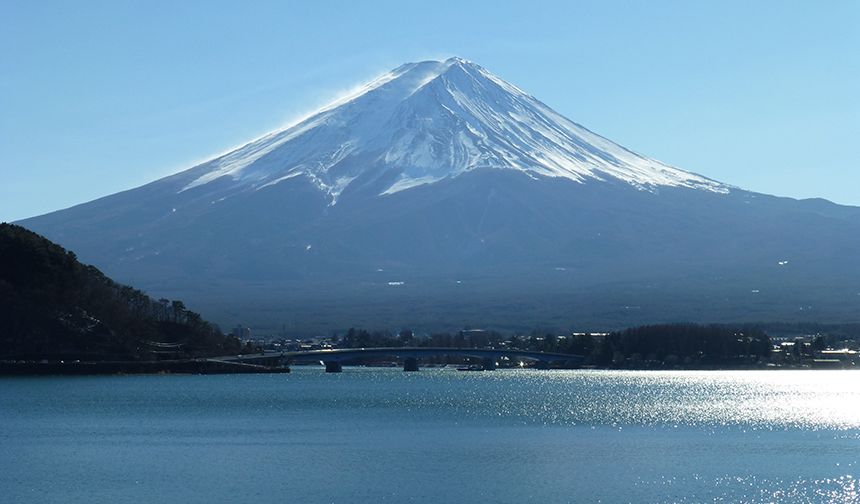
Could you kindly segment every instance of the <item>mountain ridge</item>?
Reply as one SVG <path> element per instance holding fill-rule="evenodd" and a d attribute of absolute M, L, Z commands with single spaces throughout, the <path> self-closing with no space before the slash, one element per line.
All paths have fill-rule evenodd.
<path fill-rule="evenodd" d="M 812 200 L 802 201 L 750 192 L 651 160 L 587 130 L 473 63 L 455 59 L 403 65 L 352 95 L 284 129 L 265 135 L 224 155 L 140 187 L 21 223 L 69 248 L 118 279 L 164 296 L 185 298 L 220 323 L 276 327 L 288 323 L 298 330 L 319 331 L 361 323 L 368 327 L 451 328 L 495 324 L 500 328 L 547 324 L 565 327 L 577 322 L 623 326 L 679 321 L 708 322 L 759 320 L 852 320 L 860 310 L 860 209 Z"/>
<path fill-rule="evenodd" d="M 659 186 L 684 186 L 726 193 L 731 186 L 654 161 L 620 146 L 567 119 L 538 100 L 473 63 L 458 57 L 441 61 L 428 61 L 406 64 L 371 81 L 358 92 L 325 107 L 294 124 L 268 134 L 191 169 L 202 171 L 178 191 L 183 192 L 225 177 L 258 189 L 300 176 L 308 178 L 335 200 L 354 180 L 368 185 L 386 179 L 378 194 L 385 195 L 480 168 L 516 169 L 537 176 L 564 177 L 576 181 L 619 179 L 646 190 Z"/>

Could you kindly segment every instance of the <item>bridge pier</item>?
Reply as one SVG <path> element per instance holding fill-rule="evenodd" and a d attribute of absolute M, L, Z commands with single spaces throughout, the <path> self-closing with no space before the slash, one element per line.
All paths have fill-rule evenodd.
<path fill-rule="evenodd" d="M 487 371 L 496 369 L 496 365 L 495 360 L 494 358 L 483 358 L 482 361 L 482 370 Z"/>
<path fill-rule="evenodd" d="M 325 361 L 325 373 L 338 373 L 342 372 L 342 363 L 339 361 Z"/>
<path fill-rule="evenodd" d="M 404 359 L 404 372 L 412 372 L 419 371 L 418 359 L 413 357 L 409 357 Z"/>

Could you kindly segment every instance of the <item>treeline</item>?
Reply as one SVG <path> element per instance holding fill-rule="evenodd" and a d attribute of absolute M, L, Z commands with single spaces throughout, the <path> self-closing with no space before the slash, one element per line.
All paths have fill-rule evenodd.
<path fill-rule="evenodd" d="M 601 366 L 637 367 L 651 363 L 673 366 L 711 366 L 753 363 L 769 358 L 772 350 L 772 341 L 763 330 L 753 327 L 737 327 L 721 325 L 672 324 L 636 327 L 609 334 L 596 347 L 592 355 L 595 364 Z"/>
<path fill-rule="evenodd" d="M 501 344 L 505 339 L 501 333 L 489 331 L 462 331 L 455 333 L 435 333 L 428 336 L 415 336 L 411 330 L 405 329 L 396 334 L 388 331 L 369 331 L 358 328 L 350 328 L 345 334 L 335 337 L 338 345 L 343 348 L 382 347 L 435 347 L 458 348 L 482 348 Z"/>
<path fill-rule="evenodd" d="M 505 336 L 495 331 L 462 331 L 455 333 L 439 333 L 417 338 L 409 329 L 396 334 L 385 331 L 369 331 L 353 328 L 337 339 L 337 345 L 344 348 L 413 346 L 420 347 L 480 348 L 500 348 L 584 355 L 586 364 L 601 367 L 685 367 L 747 365 L 765 360 L 771 355 L 772 341 L 763 330 L 750 326 L 668 324 L 636 327 L 608 334 L 575 333 L 568 335 L 559 335 L 545 331 L 534 331 L 529 335 Z"/>
<path fill-rule="evenodd" d="M 334 337 L 338 346 L 344 348 L 381 347 L 405 347 L 480 348 L 509 348 L 523 350 L 564 353 L 575 353 L 580 354 L 590 352 L 594 345 L 592 336 L 588 335 L 560 336 L 544 331 L 535 330 L 529 335 L 518 335 L 508 336 L 496 331 L 474 330 L 465 330 L 452 333 L 448 332 L 419 336 L 414 335 L 412 331 L 407 329 L 396 333 L 385 331 L 368 331 L 363 329 L 351 328 L 345 334 Z"/>
<path fill-rule="evenodd" d="M 198 314 L 187 309 L 181 301 L 154 300 L 139 290 L 116 283 L 92 266 L 81 264 L 73 253 L 20 226 L 3 223 L 0 227 L 0 359 L 55 359 L 106 360 L 173 358 L 236 353 L 240 351 L 239 340 L 224 336 L 218 328 L 208 323 Z"/>

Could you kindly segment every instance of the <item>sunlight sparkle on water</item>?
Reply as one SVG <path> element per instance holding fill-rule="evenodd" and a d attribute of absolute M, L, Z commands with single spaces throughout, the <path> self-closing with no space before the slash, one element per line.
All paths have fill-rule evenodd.
<path fill-rule="evenodd" d="M 559 371 L 511 370 L 492 373 L 440 374 L 439 380 L 452 380 L 451 386 L 458 389 L 461 381 L 480 381 L 484 387 L 499 381 L 499 393 L 491 397 L 462 391 L 445 397 L 423 397 L 424 401 L 440 401 L 458 409 L 466 409 L 477 415 L 488 409 L 498 414 L 517 417 L 528 423 L 561 424 L 663 425 L 737 426 L 754 429 L 794 428 L 815 429 L 855 429 L 860 427 L 860 381 L 853 371 L 743 371 L 729 372 L 687 371 Z"/>

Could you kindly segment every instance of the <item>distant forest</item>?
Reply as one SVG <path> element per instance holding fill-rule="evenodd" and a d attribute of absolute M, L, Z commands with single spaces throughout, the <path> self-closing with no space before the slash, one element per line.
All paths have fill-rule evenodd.
<path fill-rule="evenodd" d="M 486 348 L 503 348 L 573 354 L 585 356 L 585 364 L 601 367 L 623 367 L 633 365 L 639 367 L 674 367 L 717 366 L 750 364 L 766 359 L 771 355 L 772 341 L 763 330 L 753 327 L 718 325 L 669 324 L 637 327 L 607 334 L 582 333 L 562 336 L 535 330 L 530 336 L 508 336 L 492 331 L 461 331 L 457 333 L 437 333 L 420 339 L 407 330 L 396 334 L 382 331 L 371 332 L 353 328 L 338 339 L 338 346 L 346 348 L 415 346 L 422 347 Z"/>
<path fill-rule="evenodd" d="M 131 287 L 118 284 L 92 266 L 81 264 L 73 253 L 20 226 L 2 223 L 0 227 L 0 359 L 38 360 L 44 359 L 117 360 L 142 360 L 234 354 L 241 352 L 240 343 L 237 339 L 223 335 L 220 330 L 202 319 L 200 315 L 187 309 L 182 301 L 162 299 L 156 300 Z"/>

